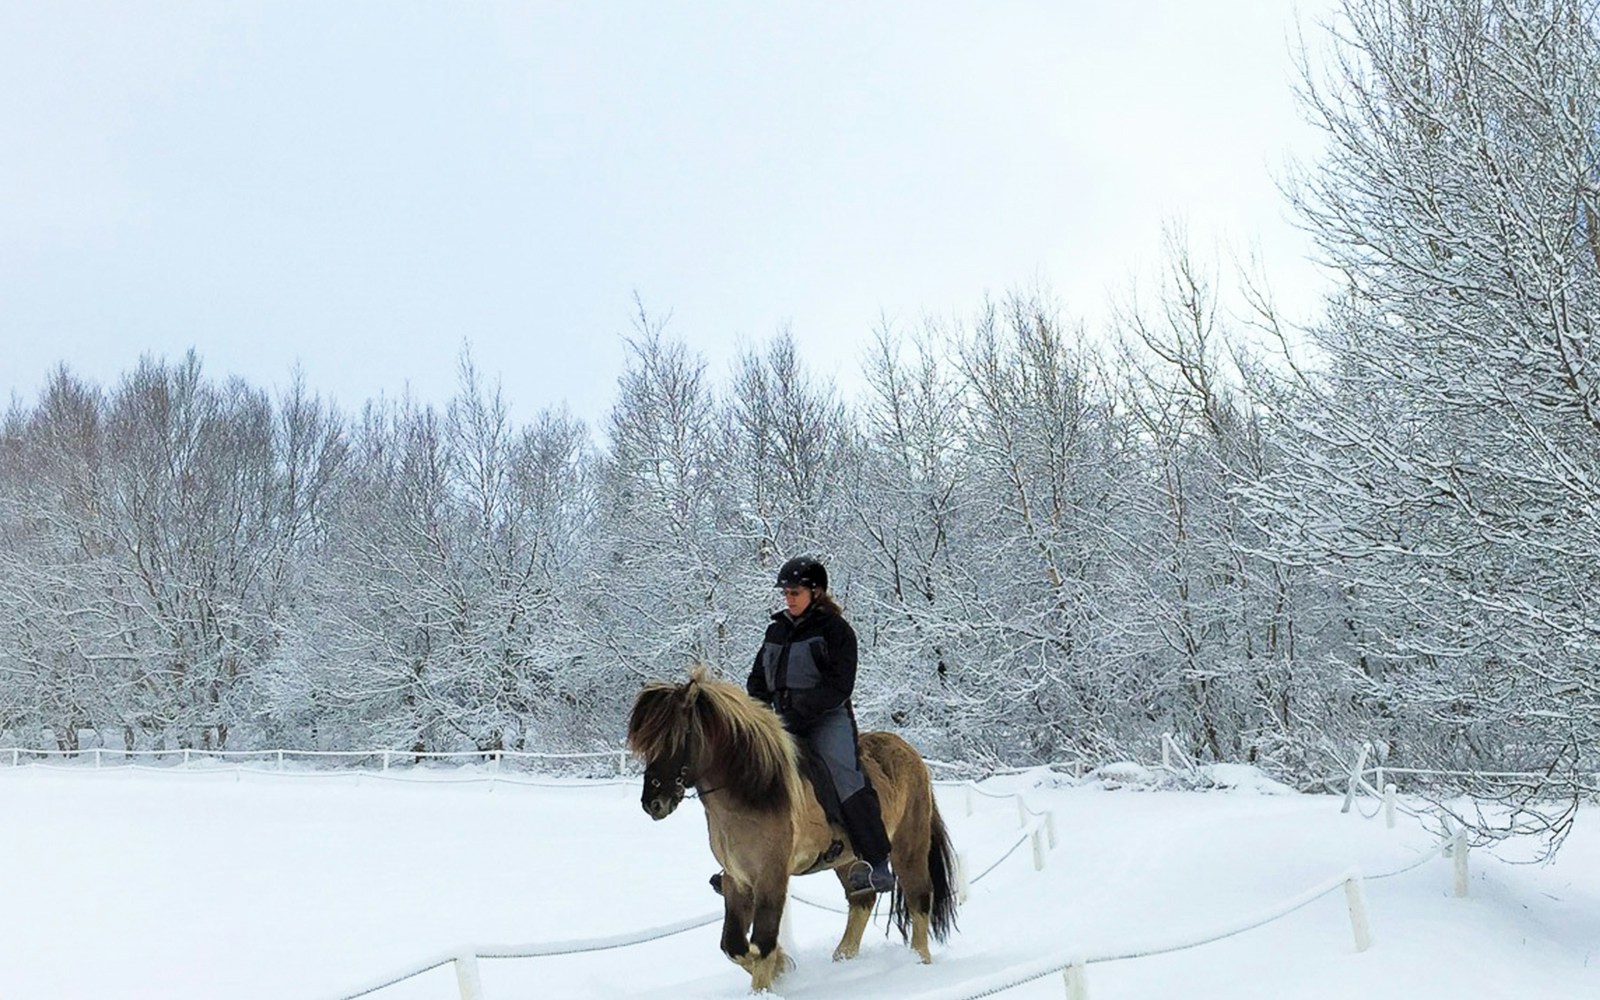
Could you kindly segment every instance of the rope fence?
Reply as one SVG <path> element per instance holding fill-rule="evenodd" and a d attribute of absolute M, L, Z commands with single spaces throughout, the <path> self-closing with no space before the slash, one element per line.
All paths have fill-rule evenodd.
<path fill-rule="evenodd" d="M 362 761 L 377 760 L 386 768 L 394 761 L 434 761 L 475 760 L 485 762 L 508 760 L 546 761 L 555 760 L 618 760 L 620 768 L 627 768 L 628 754 L 625 748 L 579 752 L 544 752 L 504 749 L 457 751 L 422 751 L 389 749 L 341 750 L 268 749 L 254 750 L 226 750 L 202 748 L 155 749 L 116 749 L 99 747 L 74 750 L 10 747 L 0 749 L 0 756 L 9 755 L 13 766 L 19 765 L 24 757 L 31 759 L 91 760 L 99 767 L 107 758 L 164 758 L 179 757 L 185 765 L 196 760 L 271 759 L 280 764 L 293 759 Z"/>
<path fill-rule="evenodd" d="M 521 959 L 603 951 L 643 944 L 720 922 L 724 918 L 721 909 L 657 927 L 605 937 L 519 945 L 473 946 L 445 952 L 398 973 L 374 980 L 352 992 L 341 994 L 341 1000 L 355 1000 L 451 963 L 455 964 L 462 1000 L 483 1000 L 476 964 L 479 959 Z"/>
<path fill-rule="evenodd" d="M 576 762 L 597 765 L 586 768 L 589 785 L 631 782 L 634 768 L 626 749 L 584 752 L 483 751 L 317 750 L 278 749 L 230 751 L 193 748 L 154 750 L 122 750 L 94 748 L 73 751 L 13 747 L 0 749 L 0 763 L 8 758 L 13 767 L 39 766 L 72 771 L 128 769 L 153 773 L 286 775 L 297 777 L 371 778 L 449 783 L 504 783 L 535 787 L 563 787 L 560 783 L 539 778 L 545 772 L 533 765 Z M 480 764 L 488 773 L 471 773 L 464 766 Z M 591 777 L 600 772 L 607 778 Z"/>

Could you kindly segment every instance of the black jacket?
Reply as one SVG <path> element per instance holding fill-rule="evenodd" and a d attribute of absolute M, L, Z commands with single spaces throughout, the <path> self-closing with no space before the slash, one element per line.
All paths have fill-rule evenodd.
<path fill-rule="evenodd" d="M 792 731 L 805 732 L 824 714 L 850 702 L 857 669 L 857 638 L 851 626 L 838 614 L 813 606 L 794 621 L 783 611 L 773 614 L 746 684 L 750 695 L 775 707 Z"/>

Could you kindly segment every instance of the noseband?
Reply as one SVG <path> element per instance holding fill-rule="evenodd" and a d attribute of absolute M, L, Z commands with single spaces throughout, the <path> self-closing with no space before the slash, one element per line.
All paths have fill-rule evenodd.
<path fill-rule="evenodd" d="M 720 788 L 700 789 L 695 786 L 695 781 L 688 777 L 689 765 L 687 762 L 681 765 L 673 782 L 674 801 L 686 798 L 701 798 L 721 789 Z M 652 777 L 651 781 L 658 787 L 661 783 L 660 779 Z"/>

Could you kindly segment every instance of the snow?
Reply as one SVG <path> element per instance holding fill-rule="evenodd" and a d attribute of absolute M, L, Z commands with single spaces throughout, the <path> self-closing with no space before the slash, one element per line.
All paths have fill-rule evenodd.
<path fill-rule="evenodd" d="M 719 910 L 705 880 L 714 869 L 696 802 L 657 824 L 639 809 L 636 783 L 487 781 L 484 772 L 451 769 L 407 775 L 283 773 L 222 768 L 160 769 L 0 766 L 0 995 L 10 1000 L 41 998 L 336 998 L 460 950 L 619 940 Z M 797 967 L 778 981 L 777 995 L 795 998 L 966 996 L 1016 969 L 1047 968 L 1052 961 L 1154 950 L 1248 924 L 1311 889 L 1359 869 L 1375 946 L 1357 953 L 1343 891 L 1334 891 L 1260 927 L 1170 954 L 1089 964 L 1085 975 L 1090 998 L 1183 998 L 1600 997 L 1600 836 L 1588 829 L 1589 810 L 1552 864 L 1525 864 L 1533 844 L 1473 852 L 1469 898 L 1454 898 L 1450 863 L 1418 821 L 1403 817 L 1397 827 L 1339 811 L 1340 797 L 1295 794 L 1248 768 L 1213 769 L 1208 779 L 1227 790 L 1185 791 L 1163 787 L 1159 772 L 1124 765 L 1077 780 L 1044 769 L 988 779 L 976 795 L 956 783 L 939 786 L 941 809 L 974 883 L 957 932 L 926 967 L 876 922 L 855 962 L 831 962 L 843 915 L 798 900 L 789 908 Z M 715 922 L 658 940 L 591 953 L 479 962 L 485 1000 L 556 997 L 731 998 L 747 996 L 748 978 L 718 953 Z M 371 995 L 384 1000 L 457 997 L 456 972 L 449 964 Z M 1014 795 L 1035 812 L 1052 812 L 1058 843 L 1038 872 Z M 838 884 L 827 875 L 794 882 L 796 899 L 837 907 Z M 1060 972 L 996 995 L 1013 1000 L 1066 995 Z"/>

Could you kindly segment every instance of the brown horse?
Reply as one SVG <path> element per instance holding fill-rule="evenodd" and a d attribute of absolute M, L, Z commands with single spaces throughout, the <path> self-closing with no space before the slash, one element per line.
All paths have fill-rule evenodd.
<path fill-rule="evenodd" d="M 844 886 L 847 867 L 855 859 L 842 832 L 830 825 L 799 767 L 796 744 L 778 716 L 735 685 L 708 677 L 704 666 L 696 666 L 685 684 L 649 683 L 639 692 L 631 713 L 627 737 L 630 750 L 646 764 L 642 806 L 657 821 L 672 813 L 691 786 L 698 791 L 707 818 L 711 850 L 724 870 L 722 882 L 725 910 L 721 949 L 751 975 L 753 991 L 767 990 L 789 961 L 778 945 L 778 931 L 790 876 L 833 868 Z M 928 935 L 944 942 L 955 922 L 953 849 L 934 800 L 929 772 L 919 754 L 904 740 L 890 733 L 870 732 L 859 737 L 861 767 L 878 793 L 898 883 L 890 905 L 893 922 L 924 963 L 929 962 Z M 853 958 L 857 952 L 876 897 L 870 892 L 848 894 L 848 918 L 834 960 Z"/>

